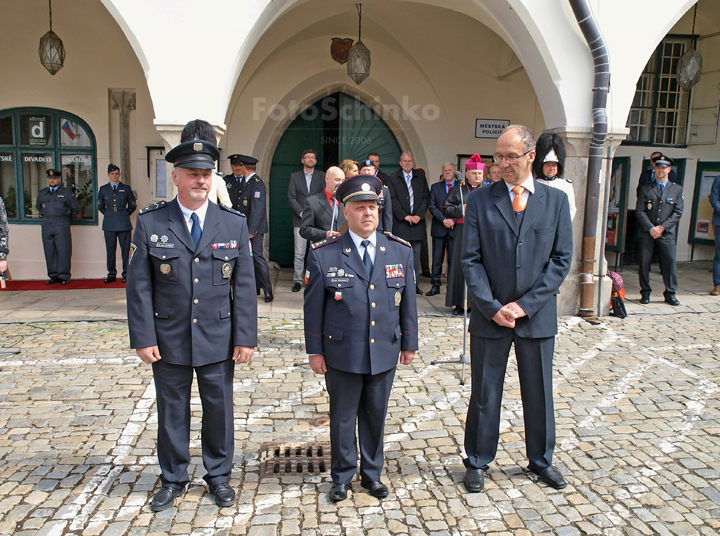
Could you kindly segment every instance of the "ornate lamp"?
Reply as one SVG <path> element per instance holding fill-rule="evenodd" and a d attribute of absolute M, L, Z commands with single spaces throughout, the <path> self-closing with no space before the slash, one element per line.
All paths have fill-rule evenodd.
<path fill-rule="evenodd" d="M 691 47 L 679 60 L 677 68 L 677 82 L 684 90 L 688 91 L 699 82 L 702 72 L 702 56 L 695 50 Z M 695 8 L 693 20 L 693 25 L 691 34 L 694 35 L 696 14 L 697 14 L 697 4 L 695 4 Z"/>
<path fill-rule="evenodd" d="M 51 0 L 49 0 L 49 12 L 50 30 L 40 39 L 39 50 L 39 54 L 42 65 L 49 71 L 51 75 L 55 75 L 63 66 L 65 55 L 65 51 L 64 46 L 61 40 L 52 30 L 52 13 Z"/>
<path fill-rule="evenodd" d="M 356 4 L 359 16 L 359 36 L 357 41 L 350 49 L 348 53 L 347 64 L 347 73 L 358 85 L 369 76 L 371 62 L 370 57 L 370 52 L 361 41 L 361 4 Z"/>

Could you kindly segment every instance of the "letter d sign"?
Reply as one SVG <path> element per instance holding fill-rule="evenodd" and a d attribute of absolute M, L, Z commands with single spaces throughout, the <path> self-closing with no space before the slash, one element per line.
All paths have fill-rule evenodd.
<path fill-rule="evenodd" d="M 45 121 L 29 121 L 30 130 L 30 134 L 32 138 L 39 139 L 45 139 L 44 129 L 45 131 Z"/>

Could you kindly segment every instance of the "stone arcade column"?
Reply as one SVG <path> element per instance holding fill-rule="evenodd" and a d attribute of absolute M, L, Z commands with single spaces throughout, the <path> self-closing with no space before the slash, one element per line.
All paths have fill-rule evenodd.
<path fill-rule="evenodd" d="M 131 177 L 132 173 L 130 154 L 130 112 L 136 109 L 136 95 L 135 91 L 123 90 L 111 90 L 112 109 L 119 111 L 119 134 L 120 156 L 120 167 L 124 176 L 123 181 L 127 184 L 132 185 Z"/>

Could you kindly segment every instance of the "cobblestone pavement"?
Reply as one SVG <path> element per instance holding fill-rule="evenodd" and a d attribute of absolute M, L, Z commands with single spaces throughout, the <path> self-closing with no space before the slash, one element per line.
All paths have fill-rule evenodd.
<path fill-rule="evenodd" d="M 0 354 L 0 534 L 51 535 L 247 534 L 253 536 L 286 535 L 434 535 L 509 534 L 712 535 L 720 533 L 719 321 L 720 299 L 708 297 L 680 300 L 691 305 L 673 309 L 659 304 L 653 309 L 629 303 L 633 313 L 623 321 L 610 317 L 595 325 L 576 317 L 560 318 L 555 361 L 555 394 L 558 442 L 554 461 L 569 483 L 567 489 L 555 492 L 526 471 L 520 396 L 514 360 L 509 365 L 503 405 L 500 447 L 481 494 L 467 494 L 462 483 L 463 430 L 470 385 L 460 385 L 461 367 L 430 365 L 433 359 L 457 358 L 462 349 L 462 320 L 446 314 L 436 301 L 421 299 L 420 352 L 412 365 L 398 367 L 386 428 L 386 469 L 383 477 L 391 496 L 381 502 L 367 494 L 356 481 L 347 500 L 334 504 L 328 501 L 329 474 L 260 475 L 265 442 L 295 445 L 328 441 L 328 401 L 322 378 L 294 363 L 305 360 L 299 300 L 279 302 L 280 288 L 272 307 L 260 306 L 259 348 L 250 364 L 235 368 L 236 452 L 231 484 L 239 493 L 236 507 L 218 508 L 204 486 L 199 440 L 200 404 L 193 399 L 191 486 L 174 508 L 154 515 L 148 505 L 159 484 L 155 452 L 156 418 L 151 370 L 129 348 L 122 293 L 107 293 L 101 306 L 92 303 L 93 290 L 64 292 L 14 292 L 0 295 L 0 351 L 19 350 L 19 354 Z M 63 322 L 58 306 L 74 308 Z"/>

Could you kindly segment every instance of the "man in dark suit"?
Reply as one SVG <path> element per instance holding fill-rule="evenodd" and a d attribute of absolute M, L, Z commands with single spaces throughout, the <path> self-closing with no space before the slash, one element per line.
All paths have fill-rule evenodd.
<path fill-rule="evenodd" d="M 252 251 L 255 270 L 256 288 L 257 294 L 262 288 L 267 303 L 273 301 L 272 285 L 270 281 L 268 264 L 264 256 L 264 234 L 268 232 L 266 205 L 266 189 L 264 181 L 256 174 L 257 161 L 254 157 L 237 154 L 229 156 L 233 173 L 224 177 L 225 183 L 232 202 L 232 207 L 246 216 Z"/>
<path fill-rule="evenodd" d="M 676 248 L 677 226 L 683 212 L 684 202 L 682 187 L 669 181 L 668 177 L 672 160 L 660 153 L 655 155 L 652 160 L 655 182 L 640 186 L 636 206 L 635 216 L 638 222 L 639 232 L 639 278 L 641 297 L 640 303 L 645 304 L 650 302 L 651 289 L 649 279 L 650 265 L 656 245 L 660 252 L 660 268 L 665 288 L 664 297 L 666 302 L 673 306 L 681 305 L 675 294 L 677 289 Z"/>
<path fill-rule="evenodd" d="M 402 364 L 411 364 L 418 346 L 416 298 L 411 267 L 413 260 L 410 245 L 392 235 L 376 233 L 378 219 L 377 200 L 382 184 L 375 176 L 358 175 L 347 180 L 338 188 L 337 195 L 343 200 L 348 229 L 346 233 L 312 244 L 308 262 L 309 279 L 305 292 L 304 314 L 306 347 L 311 367 L 317 374 L 325 374 L 330 408 L 331 472 L 333 483 L 328 496 L 333 501 L 344 500 L 357 469 L 357 446 L 355 430 L 357 421 L 361 459 L 360 469 L 361 485 L 377 498 L 387 497 L 388 489 L 380 480 L 383 464 L 383 435 L 388 402 L 398 358 Z"/>
<path fill-rule="evenodd" d="M 426 239 L 425 214 L 427 210 L 430 195 L 425 175 L 414 169 L 414 156 L 408 152 L 404 152 L 401 156 L 400 163 L 401 169 L 389 176 L 388 185 L 390 191 L 394 218 L 393 223 L 393 233 L 409 242 L 413 248 L 416 278 L 421 274 L 420 262 L 422 242 Z M 416 286 L 416 294 L 422 294 L 420 288 Z"/>
<path fill-rule="evenodd" d="M 370 160 L 375 168 L 375 172 L 373 174 L 377 177 L 382 181 L 384 186 L 387 186 L 389 177 L 386 173 L 382 172 L 379 168 L 380 164 L 380 158 L 378 153 L 373 152 L 367 156 L 367 160 Z M 362 168 L 360 171 L 362 175 Z"/>
<path fill-rule="evenodd" d="M 345 179 L 344 173 L 339 167 L 333 166 L 327 169 L 325 177 L 325 189 L 320 193 L 307 198 L 302 220 L 300 231 L 301 236 L 312 243 L 334 236 L 341 236 L 340 230 L 346 221 L 343 211 L 343 204 L 337 200 L 335 192 L 337 188 Z"/>
<path fill-rule="evenodd" d="M 555 336 L 557 332 L 557 310 L 556 295 L 569 270 L 572 256 L 572 228 L 567 194 L 533 180 L 531 166 L 535 155 L 533 134 L 523 125 L 511 125 L 499 136 L 494 160 L 500 164 L 504 180 L 473 191 L 468 198 L 463 233 L 462 265 L 473 304 L 470 322 L 472 387 L 467 416 L 465 437 L 466 465 L 465 486 L 470 493 L 483 490 L 485 472 L 497 453 L 503 385 L 510 347 L 514 343 L 524 415 L 526 451 L 529 459 L 528 469 L 553 488 L 562 489 L 566 484 L 561 474 L 552 464 L 555 436 L 552 384 L 552 368 Z"/>
<path fill-rule="evenodd" d="M 656 179 L 654 168 L 652 163 L 655 158 L 663 155 L 658 150 L 650 154 L 650 164 L 649 168 L 643 171 L 640 175 L 636 191 L 636 195 L 639 196 L 641 186 L 654 183 Z M 668 174 L 668 180 L 673 183 L 677 183 L 677 177 L 675 171 L 671 168 Z"/>
<path fill-rule="evenodd" d="M 305 202 L 308 197 L 319 193 L 323 190 L 325 173 L 315 169 L 317 159 L 315 151 L 307 148 L 302 155 L 303 170 L 291 174 L 288 190 L 288 201 L 293 211 L 294 247 L 294 284 L 292 288 L 292 292 L 299 292 L 302 288 L 304 277 L 304 262 L 307 245 L 307 240 L 300 235 L 300 230 Z"/>
<path fill-rule="evenodd" d="M 71 265 L 72 249 L 71 222 L 76 219 L 80 211 L 79 205 L 75 195 L 71 190 L 61 185 L 61 171 L 56 169 L 48 169 L 46 173 L 49 186 L 39 192 L 36 201 L 36 208 L 42 218 L 42 239 L 48 276 L 47 285 L 59 282 L 65 286 L 71 278 Z"/>
<path fill-rule="evenodd" d="M 431 290 L 426 293 L 427 297 L 440 294 L 442 267 L 447 251 L 449 264 L 453 249 L 454 227 L 455 221 L 451 218 L 445 218 L 443 211 L 446 207 L 444 202 L 455 183 L 455 165 L 447 161 L 442 167 L 442 173 L 443 181 L 434 183 L 431 188 L 429 208 L 432 215 L 431 234 L 433 241 L 433 260 L 432 265 Z"/>
<path fill-rule="evenodd" d="M 204 477 L 217 505 L 223 507 L 235 504 L 235 492 L 228 485 L 234 455 L 233 376 L 235 363 L 246 363 L 252 357 L 257 340 L 257 301 L 247 299 L 255 285 L 246 220 L 243 214 L 207 200 L 213 177 L 214 162 L 220 155 L 214 144 L 196 139 L 182 143 L 166 154 L 166 160 L 174 165 L 172 179 L 178 190 L 178 196 L 168 203 L 162 202 L 140 211 L 131 247 L 127 293 L 128 323 L 131 346 L 145 363 L 152 364 L 158 411 L 158 455 L 162 487 L 153 498 L 150 509 L 157 512 L 172 507 L 176 497 L 182 494 L 189 480 L 190 403 L 193 373 L 197 375 L 198 388 L 203 410 L 201 437 L 203 463 L 207 473 Z"/>
<path fill-rule="evenodd" d="M 120 168 L 112 163 L 108 167 L 108 175 L 110 182 L 100 187 L 98 194 L 97 208 L 104 216 L 102 228 L 104 232 L 106 249 L 108 274 L 104 282 L 108 283 L 115 282 L 117 273 L 116 266 L 116 251 L 117 243 L 120 243 L 122 262 L 122 281 L 126 282 L 132 226 L 130 216 L 135 210 L 137 206 L 134 194 L 129 186 L 120 182 Z"/>
<path fill-rule="evenodd" d="M 390 193 L 385 181 L 388 176 L 384 174 L 385 180 L 380 177 L 381 172 L 376 167 L 372 160 L 368 159 L 360 162 L 360 167 L 359 174 L 373 175 L 381 179 L 383 186 L 381 193 L 378 200 L 379 222 L 377 232 L 392 232 L 393 217 L 392 208 L 392 201 Z"/>

